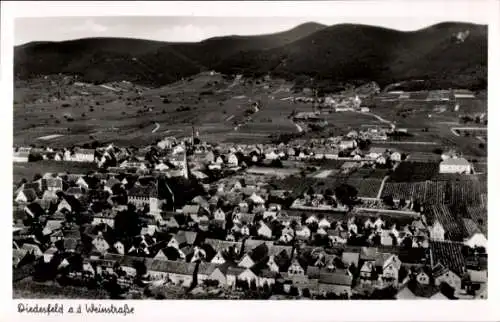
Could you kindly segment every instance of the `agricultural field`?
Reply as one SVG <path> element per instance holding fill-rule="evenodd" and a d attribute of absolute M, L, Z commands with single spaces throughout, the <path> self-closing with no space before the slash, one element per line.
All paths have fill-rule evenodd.
<path fill-rule="evenodd" d="M 285 110 L 282 105 L 291 105 L 288 103 L 269 99 L 266 91 L 250 84 L 234 84 L 218 75 L 212 76 L 201 74 L 189 79 L 156 89 L 126 90 L 117 91 L 110 86 L 87 86 L 98 90 L 83 96 L 81 87 L 73 84 L 61 83 L 61 99 L 49 101 L 41 94 L 39 98 L 35 97 L 45 85 L 49 87 L 55 81 L 42 79 L 36 82 L 22 82 L 17 84 L 16 90 L 17 94 L 14 106 L 14 144 L 19 145 L 37 144 L 58 147 L 88 143 L 95 140 L 105 143 L 111 141 L 126 145 L 149 144 L 165 136 L 181 136 L 190 135 L 192 124 L 203 138 L 219 141 L 225 139 L 228 133 L 234 132 L 237 124 L 246 123 L 246 112 L 254 101 L 263 101 L 264 107 L 262 117 L 258 112 L 253 115 L 250 123 L 241 132 L 262 137 L 278 132 L 298 132 L 297 127 L 289 120 L 281 115 Z M 235 135 L 242 138 L 246 135 Z M 267 100 L 274 104 L 266 104 Z"/>
<path fill-rule="evenodd" d="M 385 182 L 381 197 L 391 196 L 395 199 L 415 200 L 424 201 L 426 197 L 426 182 Z"/>
<path fill-rule="evenodd" d="M 397 168 L 390 175 L 389 181 L 394 182 L 417 182 L 421 181 L 430 180 L 439 174 L 439 163 L 423 162 L 401 162 Z"/>
<path fill-rule="evenodd" d="M 60 161 L 46 160 L 41 161 L 24 163 L 13 163 L 13 182 L 17 183 L 24 178 L 30 180 L 37 174 L 42 175 L 46 173 L 64 173 L 68 172 L 78 174 L 85 174 L 91 171 L 97 170 L 97 166 L 95 163 L 73 162 Z"/>

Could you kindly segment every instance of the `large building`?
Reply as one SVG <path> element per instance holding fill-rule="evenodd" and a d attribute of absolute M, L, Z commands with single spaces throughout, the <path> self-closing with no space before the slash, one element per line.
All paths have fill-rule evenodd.
<path fill-rule="evenodd" d="M 440 164 L 440 173 L 451 173 L 470 174 L 472 170 L 472 166 L 471 165 L 466 159 L 462 158 L 448 158 L 450 159 L 443 160 Z"/>

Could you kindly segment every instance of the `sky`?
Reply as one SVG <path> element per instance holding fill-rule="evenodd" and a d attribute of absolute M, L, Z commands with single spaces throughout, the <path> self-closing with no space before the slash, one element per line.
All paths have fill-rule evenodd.
<path fill-rule="evenodd" d="M 316 17 L 236 17 L 170 16 L 127 16 L 69 17 L 41 17 L 15 18 L 14 23 L 14 46 L 34 41 L 59 41 L 92 37 L 118 37 L 137 38 L 164 41 L 196 42 L 212 37 L 232 35 L 254 35 L 278 32 L 290 29 L 302 23 L 309 22 L 316 22 L 328 25 L 332 25 L 340 23 L 356 23 L 379 26 L 406 31 L 421 29 L 436 23 L 447 21 L 461 21 L 477 23 L 486 23 L 479 17 L 464 18 L 450 16 L 445 18 L 428 16 L 412 17 L 399 16 L 393 17 L 368 16 L 362 17 Z"/>

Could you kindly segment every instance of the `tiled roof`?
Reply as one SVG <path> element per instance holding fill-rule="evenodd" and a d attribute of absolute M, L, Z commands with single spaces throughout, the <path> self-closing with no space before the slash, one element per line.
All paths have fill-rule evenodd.
<path fill-rule="evenodd" d="M 336 285 L 351 286 L 352 284 L 352 276 L 351 276 L 344 271 L 340 271 L 330 272 L 321 271 L 319 275 L 319 283 Z"/>
<path fill-rule="evenodd" d="M 34 189 L 25 189 L 22 191 L 25 196 L 26 196 L 28 202 L 31 202 L 37 199 L 37 195 Z"/>
<path fill-rule="evenodd" d="M 447 241 L 430 241 L 429 247 L 432 255 L 433 262 L 436 263 L 440 262 L 454 272 L 461 277 L 464 272 L 464 268 L 466 264 L 462 252 L 463 243 Z"/>
<path fill-rule="evenodd" d="M 128 195 L 132 197 L 156 197 L 159 195 L 155 186 L 134 186 L 128 191 Z"/>
<path fill-rule="evenodd" d="M 211 246 L 216 252 L 225 250 L 232 246 L 236 247 L 237 251 L 241 247 L 241 243 L 239 242 L 225 241 L 226 240 L 213 239 L 207 238 L 206 240 L 205 238 L 205 243 Z"/>

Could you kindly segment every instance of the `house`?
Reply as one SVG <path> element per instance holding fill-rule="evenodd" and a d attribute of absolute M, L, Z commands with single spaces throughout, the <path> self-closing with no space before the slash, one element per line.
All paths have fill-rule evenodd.
<path fill-rule="evenodd" d="M 280 156 L 275 151 L 271 151 L 265 154 L 265 159 L 268 160 L 275 160 L 279 159 Z"/>
<path fill-rule="evenodd" d="M 439 172 L 442 173 L 449 173 L 466 174 L 470 174 L 472 169 L 472 167 L 470 163 L 464 158 L 450 158 L 440 162 L 439 168 Z"/>
<path fill-rule="evenodd" d="M 239 261 L 238 266 L 239 267 L 249 268 L 255 265 L 255 263 L 251 257 L 250 254 L 245 254 L 241 260 Z"/>
<path fill-rule="evenodd" d="M 385 280 L 393 281 L 397 282 L 398 280 L 399 270 L 402 264 L 397 255 L 392 254 L 388 253 L 380 253 L 377 257 L 375 263 L 376 267 L 380 268 L 382 272 L 382 278 L 387 279 Z"/>
<path fill-rule="evenodd" d="M 454 272 L 450 270 L 446 267 L 440 263 L 437 263 L 432 269 L 432 273 L 434 280 L 434 284 L 439 287 L 441 283 L 445 282 L 450 286 L 454 288 L 457 291 L 461 289 L 461 285 L 462 279 Z"/>
<path fill-rule="evenodd" d="M 306 240 L 310 238 L 311 234 L 311 233 L 310 229 L 306 226 L 302 226 L 296 230 L 296 237 L 300 239 Z"/>
<path fill-rule="evenodd" d="M 265 237 L 263 238 L 271 239 L 273 236 L 272 230 L 270 229 L 268 225 L 267 226 L 264 222 L 260 222 L 260 226 L 257 231 L 258 236 Z"/>
<path fill-rule="evenodd" d="M 329 293 L 333 293 L 337 295 L 345 295 L 348 297 L 350 297 L 352 293 L 352 283 L 353 279 L 352 275 L 349 270 L 344 270 L 324 271 L 320 271 L 319 278 L 319 292 L 325 294 Z"/>
<path fill-rule="evenodd" d="M 113 248 L 115 249 L 118 254 L 123 255 L 125 254 L 125 247 L 122 242 L 118 241 L 113 244 Z"/>
<path fill-rule="evenodd" d="M 362 266 L 360 270 L 360 277 L 361 279 L 370 280 L 372 279 L 373 272 L 376 271 L 375 264 L 373 261 L 365 261 Z"/>
<path fill-rule="evenodd" d="M 211 260 L 210 262 L 214 264 L 218 264 L 220 265 L 225 263 L 226 261 L 226 260 L 223 255 L 223 253 L 220 249 Z"/>
<path fill-rule="evenodd" d="M 287 271 L 289 276 L 304 276 L 305 274 L 304 268 L 301 266 L 297 259 L 294 259 L 288 269 L 288 271 Z"/>
<path fill-rule="evenodd" d="M 430 283 L 430 276 L 425 272 L 426 271 L 422 269 L 420 270 L 419 270 L 416 276 L 416 280 L 419 284 L 424 285 L 429 285 Z"/>
<path fill-rule="evenodd" d="M 178 233 L 171 238 L 167 245 L 167 247 L 173 247 L 179 249 L 183 246 L 186 245 L 193 245 L 195 242 L 197 237 L 197 233 L 196 232 L 188 231 L 179 231 Z"/>
<path fill-rule="evenodd" d="M 440 241 L 444 241 L 445 230 L 444 230 L 443 226 L 437 219 L 431 227 L 429 227 L 430 239 L 433 240 Z"/>
<path fill-rule="evenodd" d="M 246 281 L 250 284 L 253 280 L 257 285 L 259 281 L 259 278 L 252 269 L 248 268 L 247 268 L 243 271 L 237 276 L 238 280 L 241 280 Z"/>
<path fill-rule="evenodd" d="M 217 223 L 218 222 L 224 223 L 226 220 L 226 215 L 222 209 L 218 208 L 213 212 L 214 219 Z"/>
<path fill-rule="evenodd" d="M 265 203 L 265 201 L 262 197 L 258 195 L 254 192 L 249 198 L 254 204 L 259 204 L 261 205 Z"/>
<path fill-rule="evenodd" d="M 21 248 L 23 250 L 34 255 L 36 258 L 44 256 L 43 255 L 43 253 L 38 245 L 29 243 L 24 243 Z"/>
<path fill-rule="evenodd" d="M 34 189 L 22 189 L 17 195 L 15 199 L 15 202 L 21 204 L 31 203 L 32 202 L 39 198 L 38 197 Z"/>
<path fill-rule="evenodd" d="M 31 148 L 18 148 L 13 150 L 13 162 L 18 163 L 22 163 L 27 162 L 29 161 L 29 157 L 31 150 Z"/>
<path fill-rule="evenodd" d="M 98 225 L 103 224 L 107 225 L 112 228 L 114 228 L 114 214 L 110 213 L 98 213 L 100 214 L 95 214 L 92 221 L 92 225 Z"/>
<path fill-rule="evenodd" d="M 99 232 L 97 236 L 92 240 L 92 244 L 97 250 L 99 252 L 103 254 L 107 252 L 107 251 L 110 247 L 108 243 L 105 239 L 101 232 Z"/>
<path fill-rule="evenodd" d="M 182 213 L 187 216 L 196 215 L 196 216 L 200 214 L 201 214 L 201 206 L 199 205 L 185 205 L 182 209 Z"/>
<path fill-rule="evenodd" d="M 227 269 L 226 276 L 226 282 L 228 286 L 234 286 L 237 278 L 239 279 L 240 274 L 244 272 L 246 269 L 247 268 L 237 266 L 239 267 L 230 267 Z"/>
<path fill-rule="evenodd" d="M 478 247 L 482 247 L 486 249 L 487 251 L 487 240 L 486 236 L 482 233 L 480 232 L 476 232 L 471 236 L 467 238 L 464 240 L 464 244 L 472 248 Z"/>
<path fill-rule="evenodd" d="M 237 167 L 239 165 L 239 161 L 237 155 L 235 153 L 231 153 L 227 158 L 227 164 L 231 167 Z"/>
<path fill-rule="evenodd" d="M 215 268 L 207 278 L 207 280 L 216 281 L 218 282 L 219 286 L 225 286 L 227 285 L 227 281 L 226 274 L 229 266 L 227 265 L 220 265 L 222 266 L 215 267 Z"/>
<path fill-rule="evenodd" d="M 369 158 L 375 160 L 379 159 L 379 157 L 383 156 L 386 152 L 386 148 L 378 147 L 373 147 L 371 148 L 370 149 L 368 155 Z"/>
<path fill-rule="evenodd" d="M 62 178 L 58 177 L 51 177 L 49 178 L 42 178 L 41 181 L 41 185 L 43 190 L 58 192 L 56 191 L 62 191 L 63 189 L 63 183 Z"/>
<path fill-rule="evenodd" d="M 326 218 L 322 218 L 318 223 L 318 227 L 323 229 L 327 229 L 330 228 L 331 224 Z"/>
<path fill-rule="evenodd" d="M 58 252 L 58 249 L 55 247 L 50 247 L 45 251 L 43 255 L 43 259 L 45 263 L 49 263 L 52 259 L 54 255 Z"/>
<path fill-rule="evenodd" d="M 401 160 L 401 153 L 397 152 L 392 152 L 390 156 L 390 160 L 394 162 L 400 162 Z"/>
<path fill-rule="evenodd" d="M 344 150 L 348 149 L 352 149 L 356 147 L 357 145 L 356 141 L 354 140 L 341 140 L 339 144 L 340 149 Z"/>
<path fill-rule="evenodd" d="M 313 215 L 312 215 L 306 219 L 305 223 L 309 225 L 313 223 L 317 223 L 318 221 L 317 217 Z"/>
<path fill-rule="evenodd" d="M 358 252 L 354 252 L 344 251 L 342 254 L 341 258 L 342 262 L 349 266 L 352 264 L 353 264 L 357 267 L 359 263 L 360 255 L 360 253 Z"/>

